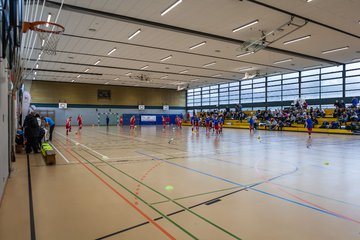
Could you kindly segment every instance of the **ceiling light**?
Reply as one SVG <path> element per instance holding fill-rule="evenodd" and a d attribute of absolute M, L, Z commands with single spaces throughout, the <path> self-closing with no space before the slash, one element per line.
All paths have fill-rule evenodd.
<path fill-rule="evenodd" d="M 172 58 L 172 55 L 170 55 L 160 60 L 162 62 Z"/>
<path fill-rule="evenodd" d="M 113 79 L 115 80 L 119 80 L 118 76 L 117 78 Z"/>
<path fill-rule="evenodd" d="M 45 40 L 43 38 L 41 46 L 44 46 L 45 42 Z"/>
<path fill-rule="evenodd" d="M 180 72 L 179 73 L 179 74 L 183 74 L 188 72 L 188 70 L 184 70 Z"/>
<path fill-rule="evenodd" d="M 35 76 L 34 75 L 33 80 L 35 80 Z"/>
<path fill-rule="evenodd" d="M 278 64 L 292 61 L 292 58 L 288 59 L 286 59 L 274 62 L 273 64 Z"/>
<path fill-rule="evenodd" d="M 239 70 L 240 72 L 245 71 L 247 71 L 253 69 L 253 67 L 243 67 L 245 68 L 240 68 Z"/>
<path fill-rule="evenodd" d="M 223 75 L 221 74 L 217 74 L 212 76 L 210 77 L 219 77 Z"/>
<path fill-rule="evenodd" d="M 40 68 L 39 67 L 39 64 L 36 64 L 36 69 Z"/>
<path fill-rule="evenodd" d="M 172 5 L 161 13 L 161 16 L 163 16 L 173 9 L 174 8 L 183 1 L 181 0 L 176 1 L 173 5 Z"/>
<path fill-rule="evenodd" d="M 244 29 L 248 27 L 258 23 L 259 21 L 260 20 L 257 20 L 253 21 L 242 26 L 235 29 L 234 28 L 232 32 L 236 32 L 240 30 Z"/>
<path fill-rule="evenodd" d="M 149 65 L 147 65 L 141 68 L 139 69 L 142 70 L 143 70 L 149 67 Z"/>
<path fill-rule="evenodd" d="M 194 79 L 192 80 L 190 81 L 192 82 L 199 81 L 199 79 Z"/>
<path fill-rule="evenodd" d="M 109 51 L 107 55 L 110 55 L 118 49 L 114 48 L 110 51 Z"/>
<path fill-rule="evenodd" d="M 322 54 L 326 54 L 335 52 L 349 49 L 349 46 L 347 46 L 343 47 L 334 49 L 326 50 L 327 51 L 322 51 Z"/>
<path fill-rule="evenodd" d="M 351 61 L 354 62 L 360 61 L 360 58 L 356 58 Z"/>
<path fill-rule="evenodd" d="M 76 81 L 75 80 L 71 80 L 72 83 Z"/>
<path fill-rule="evenodd" d="M 139 86 L 139 84 L 135 84 L 137 85 L 133 85 L 135 86 Z"/>
<path fill-rule="evenodd" d="M 307 3 L 314 1 L 312 0 L 306 0 Z"/>
<path fill-rule="evenodd" d="M 95 62 L 94 65 L 96 65 L 100 63 L 100 60 L 99 60 Z"/>
<path fill-rule="evenodd" d="M 105 84 L 106 85 L 110 83 L 110 81 L 109 81 L 103 84 Z"/>
<path fill-rule="evenodd" d="M 216 62 L 213 62 L 203 65 L 203 67 L 206 67 L 216 64 Z"/>
<path fill-rule="evenodd" d="M 311 38 L 311 35 L 307 35 L 307 36 L 300 37 L 292 40 L 286 41 L 284 42 L 284 46 L 285 45 L 297 42 L 303 40 L 310 38 Z"/>
<path fill-rule="evenodd" d="M 159 79 L 163 79 L 168 78 L 168 75 L 164 75 L 166 76 L 163 76 Z"/>
<path fill-rule="evenodd" d="M 205 41 L 203 42 L 202 42 L 191 47 L 188 49 L 192 50 L 201 46 L 205 45 L 206 43 L 206 41 Z"/>
<path fill-rule="evenodd" d="M 83 72 L 87 72 L 91 69 L 88 68 Z"/>
<path fill-rule="evenodd" d="M 50 22 L 51 18 L 52 14 L 51 16 L 51 13 L 49 13 L 47 18 L 47 22 Z M 47 28 L 48 26 L 49 28 L 49 24 L 48 23 L 45 24 Z"/>
<path fill-rule="evenodd" d="M 130 36 L 129 36 L 128 40 L 130 40 L 135 37 L 135 36 L 141 32 L 141 29 L 139 29 L 135 32 Z"/>
<path fill-rule="evenodd" d="M 242 57 L 256 53 L 254 52 L 246 52 L 248 53 L 244 53 L 236 56 L 238 58 Z"/>
<path fill-rule="evenodd" d="M 34 75 L 37 75 L 37 72 L 34 72 Z"/>
<path fill-rule="evenodd" d="M 81 76 L 80 73 L 77 77 L 78 78 L 82 77 Z"/>
<path fill-rule="evenodd" d="M 124 75 L 129 76 L 133 73 L 129 72 Z"/>

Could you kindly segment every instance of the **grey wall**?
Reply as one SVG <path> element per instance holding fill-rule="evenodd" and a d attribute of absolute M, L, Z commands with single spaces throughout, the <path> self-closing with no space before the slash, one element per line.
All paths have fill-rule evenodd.
<path fill-rule="evenodd" d="M 83 124 L 86 125 L 93 125 L 91 124 L 98 125 L 98 113 L 108 113 L 110 108 L 98 108 L 96 112 L 96 108 L 73 108 L 63 109 L 48 107 L 37 107 L 37 110 L 55 110 L 55 124 L 59 126 L 64 125 L 66 121 L 67 117 L 72 116 L 72 124 L 73 126 L 77 125 L 76 119 L 79 114 L 82 114 L 83 118 Z M 126 114 L 181 114 L 185 115 L 185 110 L 174 110 L 164 111 L 160 109 L 147 109 L 143 111 L 139 111 L 138 109 L 131 109 L 111 108 L 111 113 L 118 113 L 119 115 Z"/>
<path fill-rule="evenodd" d="M 0 137 L 0 194 L 0 199 L 1 199 L 8 176 L 9 170 L 9 156 L 8 152 L 9 146 L 8 139 L 9 135 L 8 131 L 9 127 L 8 122 L 8 79 L 5 67 L 7 64 L 5 59 L 1 59 L 0 68 Z"/>

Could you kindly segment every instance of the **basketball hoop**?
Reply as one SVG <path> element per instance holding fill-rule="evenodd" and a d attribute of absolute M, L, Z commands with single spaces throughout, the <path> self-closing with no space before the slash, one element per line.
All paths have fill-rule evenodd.
<path fill-rule="evenodd" d="M 41 43 L 41 48 L 44 53 L 51 55 L 56 55 L 56 48 L 61 35 L 62 35 L 65 30 L 65 28 L 61 25 L 56 23 L 41 21 L 38 21 L 34 22 L 24 22 L 23 25 L 23 33 L 25 33 L 29 30 L 35 31 L 38 35 L 40 39 Z"/>

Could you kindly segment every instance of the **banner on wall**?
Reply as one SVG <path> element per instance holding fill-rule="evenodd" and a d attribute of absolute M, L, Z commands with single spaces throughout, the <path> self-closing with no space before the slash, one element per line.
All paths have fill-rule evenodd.
<path fill-rule="evenodd" d="M 141 122 L 156 122 L 156 116 L 142 115 L 141 118 Z"/>

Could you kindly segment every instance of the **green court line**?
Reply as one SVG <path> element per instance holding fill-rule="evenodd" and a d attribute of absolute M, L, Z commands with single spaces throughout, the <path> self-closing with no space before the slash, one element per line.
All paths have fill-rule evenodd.
<path fill-rule="evenodd" d="M 148 203 L 123 185 L 119 182 L 117 181 L 105 172 L 96 166 L 91 162 L 89 161 L 80 154 L 79 155 L 78 151 L 72 150 L 72 151 L 87 162 L 110 179 L 114 182 L 120 186 L 125 190 L 138 199 L 146 205 L 152 209 L 166 219 L 172 223 L 188 235 L 193 239 L 200 240 L 188 231 L 172 220 L 170 218 L 154 207 L 152 206 Z M 93 156 L 93 155 L 89 153 L 89 154 Z M 74 144 L 72 143 L 71 143 L 72 145 Z"/>
<path fill-rule="evenodd" d="M 177 198 L 172 199 L 175 200 L 179 200 L 186 199 L 199 196 L 206 195 L 214 193 L 221 192 L 234 189 L 238 188 L 242 188 L 239 186 L 234 186 L 236 187 L 232 187 L 218 190 L 212 191 L 196 194 L 183 197 Z M 169 200 L 166 200 L 162 201 L 151 203 L 151 205 L 155 205 L 163 203 L 169 202 Z"/>
<path fill-rule="evenodd" d="M 156 190 L 144 183 L 138 180 L 126 173 L 110 164 L 101 159 L 85 150 L 84 151 L 93 156 L 101 161 L 102 161 L 112 168 L 118 171 L 137 182 L 142 185 L 146 187 L 156 193 L 165 198 L 169 201 L 189 212 L 194 215 L 213 226 L 236 239 L 240 240 L 242 239 L 232 233 L 214 223 L 198 214 L 186 207 L 170 198 Z M 136 195 L 132 193 L 133 195 L 137 196 L 139 195 Z M 108 174 L 103 173 L 106 175 Z M 149 206 L 153 207 L 150 205 L 149 205 Z"/>

